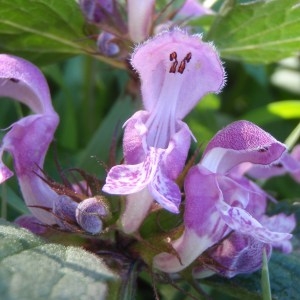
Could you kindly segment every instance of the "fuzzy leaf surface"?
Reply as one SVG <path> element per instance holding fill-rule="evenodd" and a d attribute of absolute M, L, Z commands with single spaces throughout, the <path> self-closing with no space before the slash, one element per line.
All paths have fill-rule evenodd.
<path fill-rule="evenodd" d="M 68 246 L 68 247 L 57 244 L 46 244 L 42 239 L 23 229 L 18 228 L 3 220 L 0 220 L 0 291 L 1 299 L 6 300 L 15 300 L 20 299 L 24 300 L 51 299 L 106 299 L 110 284 L 117 282 L 117 276 L 111 271 L 106 266 L 101 260 L 92 254 L 78 247 Z"/>

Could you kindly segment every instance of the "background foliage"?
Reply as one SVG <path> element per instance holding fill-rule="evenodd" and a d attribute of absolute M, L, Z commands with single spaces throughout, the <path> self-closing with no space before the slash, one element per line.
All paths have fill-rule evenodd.
<path fill-rule="evenodd" d="M 128 93 L 128 75 L 121 64 L 98 55 L 93 40 L 85 37 L 86 24 L 75 0 L 54 1 L 44 0 L 0 0 L 0 51 L 20 56 L 37 64 L 47 77 L 52 94 L 53 104 L 61 119 L 60 125 L 56 134 L 55 151 L 50 151 L 44 169 L 55 178 L 59 177 L 52 159 L 57 156 L 63 168 L 79 167 L 95 174 L 104 179 L 105 171 L 99 160 L 109 164 L 109 150 L 113 138 L 118 140 L 117 161 L 122 159 L 121 146 L 122 123 L 142 104 Z M 206 96 L 186 119 L 199 142 L 192 147 L 202 146 L 201 150 L 216 131 L 234 120 L 245 119 L 254 122 L 283 142 L 288 138 L 300 120 L 300 5 L 298 0 L 273 0 L 242 4 L 250 1 L 217 1 L 214 8 L 220 11 L 219 15 L 202 18 L 189 22 L 195 32 L 203 32 L 206 40 L 213 41 L 220 53 L 227 73 L 227 85 L 220 95 Z M 135 292 L 137 299 L 153 299 L 153 281 L 148 272 L 138 273 L 138 266 L 132 261 L 127 275 L 122 279 L 107 268 L 101 260 L 77 246 L 78 241 L 69 237 L 62 246 L 63 238 L 50 244 L 2 220 L 0 227 L 0 295 L 7 299 L 98 299 L 109 289 L 109 299 L 132 299 Z M 300 268 L 298 237 L 300 232 L 298 227 L 295 232 L 295 250 L 293 255 L 287 256 L 275 253 L 269 264 L 272 293 L 274 299 L 298 299 L 299 292 Z M 260 272 L 252 275 L 238 276 L 232 280 L 210 278 L 200 282 L 203 289 L 214 299 L 261 299 Z M 300 187 L 287 176 L 263 183 L 265 188 L 279 200 L 279 204 L 268 209 L 271 214 L 280 211 L 295 212 L 299 220 Z M 27 212 L 14 178 L 0 187 L 1 199 L 1 217 L 11 221 L 19 215 Z M 198 286 L 188 278 L 179 282 L 155 283 L 160 299 L 199 299 Z M 4 128 L 28 112 L 25 107 L 1 98 L 0 127 Z M 297 134 L 293 134 L 294 139 L 288 139 L 289 147 L 300 141 Z M 166 1 L 158 1 L 158 5 L 163 6 Z M 174 6 L 183 1 L 174 1 Z M 10 164 L 10 157 L 5 159 Z"/>

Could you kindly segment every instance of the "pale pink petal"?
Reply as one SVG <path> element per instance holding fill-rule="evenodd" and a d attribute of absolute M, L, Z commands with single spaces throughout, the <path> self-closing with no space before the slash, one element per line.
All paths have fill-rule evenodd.
<path fill-rule="evenodd" d="M 182 119 L 196 104 L 206 93 L 218 93 L 222 88 L 224 84 L 224 71 L 218 55 L 212 44 L 203 42 L 200 35 L 190 35 L 178 29 L 174 29 L 176 30 L 163 32 L 137 47 L 134 52 L 131 59 L 131 63 L 140 76 L 142 85 L 142 92 L 144 107 L 151 113 L 161 113 L 163 118 L 167 117 L 166 112 L 174 115 L 175 119 Z"/>
<path fill-rule="evenodd" d="M 152 24 L 154 16 L 155 0 L 142 0 L 144 1 L 136 0 L 127 0 L 128 20 L 128 25 L 129 33 L 130 37 L 133 42 L 141 42 L 146 39 L 150 35 L 150 31 Z"/>
<path fill-rule="evenodd" d="M 277 161 L 286 151 L 286 147 L 269 134 L 254 124 L 248 121 L 236 121 L 218 132 L 209 143 L 205 151 L 201 164 L 213 172 L 224 174 L 237 165 L 245 162 L 249 162 L 254 164 L 269 165 Z"/>
<path fill-rule="evenodd" d="M 296 225 L 296 220 L 295 215 L 291 214 L 293 215 L 288 216 L 283 213 L 279 213 L 281 214 L 274 215 L 270 217 L 265 215 L 261 217 L 260 221 L 262 225 L 263 225 L 270 230 L 275 230 L 279 232 L 286 232 L 290 233 L 295 229 Z M 290 253 L 292 250 L 292 246 L 291 241 L 287 240 L 282 240 L 284 241 L 276 241 L 272 243 L 272 246 L 277 249 L 283 252 L 284 253 Z"/>
<path fill-rule="evenodd" d="M 153 197 L 150 193 L 147 187 L 142 190 L 136 193 L 131 194 L 126 197 L 126 204 L 125 209 L 121 216 L 121 221 L 122 229 L 125 233 L 130 234 L 138 230 L 143 221 L 147 215 L 153 203 Z"/>
<path fill-rule="evenodd" d="M 263 250 L 265 250 L 268 258 L 270 258 L 272 251 L 271 245 L 263 243 L 248 235 L 244 235 L 236 232 L 234 232 L 226 239 L 214 246 L 205 253 L 215 262 L 211 265 L 207 262 L 202 266 L 197 267 L 193 269 L 193 278 L 201 278 L 206 277 L 207 270 L 229 278 L 236 276 L 237 274 L 250 273 L 257 271 L 262 267 Z"/>
<path fill-rule="evenodd" d="M 186 228 L 195 230 L 199 236 L 199 237 L 207 235 L 213 238 L 213 240 L 217 241 L 222 238 L 222 237 L 226 231 L 227 226 L 221 219 L 218 210 L 216 209 L 216 205 L 222 198 L 222 194 L 218 185 L 216 175 L 211 172 L 200 165 L 191 168 L 188 173 L 185 180 L 184 187 L 186 196 L 186 200 L 184 216 L 184 223 Z"/>
<path fill-rule="evenodd" d="M 125 127 L 123 142 L 123 146 L 124 158 L 126 164 L 137 164 L 142 162 L 145 158 L 147 150 L 146 137 L 148 133 L 148 130 L 145 124 L 149 116 L 149 113 L 145 111 L 137 111 L 133 116 L 128 119 L 124 125 Z"/>
<path fill-rule="evenodd" d="M 177 184 L 159 171 L 157 171 L 152 182 L 151 183 L 149 187 L 151 193 L 154 199 L 164 208 L 169 211 L 173 213 L 179 213 L 179 207 L 181 200 L 181 193 L 179 188 Z"/>
<path fill-rule="evenodd" d="M 154 257 L 153 262 L 153 266 L 158 269 L 164 272 L 169 273 L 173 273 L 180 272 L 188 266 L 201 254 L 216 242 L 211 238 L 208 232 L 208 234 L 199 238 L 198 234 L 193 230 L 185 230 L 182 236 L 178 239 L 172 242 L 172 246 L 178 255 L 177 257 L 174 253 L 168 253 L 164 252 L 159 254 Z"/>
<path fill-rule="evenodd" d="M 271 231 L 264 227 L 246 211 L 240 208 L 236 207 L 232 207 L 228 205 L 222 201 L 217 206 L 222 218 L 230 228 L 234 230 L 243 234 L 249 235 L 262 242 L 267 243 L 279 242 L 281 241 L 291 239 L 292 235 L 288 233 L 275 232 Z"/>
<path fill-rule="evenodd" d="M 167 177 L 175 181 L 184 168 L 191 142 L 191 137 L 192 135 L 189 128 L 186 123 L 181 121 L 177 121 L 177 129 L 176 133 L 172 135 L 167 148 L 164 155 L 162 163 L 163 167 L 162 167 L 165 174 L 167 174 Z"/>
<path fill-rule="evenodd" d="M 178 255 L 180 259 L 173 253 L 162 253 L 154 257 L 153 263 L 156 268 L 169 273 L 181 271 L 193 262 L 198 256 L 225 236 L 228 232 L 226 223 L 222 220 L 215 204 L 220 200 L 221 194 L 216 181 L 216 176 L 204 168 L 196 166 L 191 168 L 185 181 L 186 202 L 185 206 L 184 219 L 185 229 L 180 238 L 172 242 L 172 246 Z"/>
<path fill-rule="evenodd" d="M 152 181 L 161 158 L 162 153 L 161 149 L 150 148 L 149 153 L 146 158 L 144 162 L 134 165 L 118 165 L 113 167 L 109 172 L 106 178 L 106 183 L 103 187 L 103 191 L 112 194 L 124 194 L 124 195 L 138 192 L 145 188 L 148 184 Z"/>

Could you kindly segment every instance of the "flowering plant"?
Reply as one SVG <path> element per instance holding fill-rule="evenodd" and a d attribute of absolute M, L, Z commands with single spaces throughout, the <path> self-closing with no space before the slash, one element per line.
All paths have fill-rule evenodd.
<path fill-rule="evenodd" d="M 175 299 L 272 298 L 297 299 L 299 274 L 298 244 L 300 175 L 299 141 L 300 93 L 298 84 L 293 84 L 294 76 L 299 76 L 296 57 L 299 50 L 300 10 L 296 0 L 288 0 L 284 5 L 278 0 L 256 2 L 245 4 L 240 1 L 88 0 L 53 2 L 43 0 L 30 2 L 30 7 L 22 0 L 11 2 L 3 0 L 0 9 L 4 17 L 0 24 L 1 47 L 0 62 L 1 127 L 0 160 L 1 217 L 0 224 L 0 289 L 4 299 Z M 267 22 L 265 15 L 271 13 L 273 18 Z"/>

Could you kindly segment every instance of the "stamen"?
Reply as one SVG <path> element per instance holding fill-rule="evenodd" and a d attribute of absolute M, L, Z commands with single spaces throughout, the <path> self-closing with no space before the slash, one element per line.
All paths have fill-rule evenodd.
<path fill-rule="evenodd" d="M 175 60 L 172 65 L 169 71 L 169 73 L 176 73 L 176 69 L 178 64 L 177 58 L 177 54 L 175 51 L 171 53 L 170 56 L 170 61 L 171 61 Z"/>
<path fill-rule="evenodd" d="M 170 53 L 170 57 L 169 55 L 170 61 L 174 61 L 171 66 L 169 72 L 170 73 L 176 73 L 176 71 L 180 73 L 181 74 L 183 74 L 184 71 L 186 66 L 186 63 L 189 63 L 192 57 L 192 56 L 191 52 L 187 53 L 183 60 L 181 61 L 177 71 L 178 62 L 177 57 L 177 52 L 173 51 L 175 52 Z"/>
<path fill-rule="evenodd" d="M 186 64 L 185 60 L 182 60 L 179 66 L 178 71 L 178 72 L 182 74 L 184 72 L 186 65 Z"/>
<path fill-rule="evenodd" d="M 170 56 L 170 61 L 174 61 L 173 60 L 177 61 L 177 54 L 175 51 L 171 53 Z"/>
<path fill-rule="evenodd" d="M 177 59 L 172 65 L 169 71 L 169 73 L 176 73 L 176 70 L 178 63 Z"/>
<path fill-rule="evenodd" d="M 192 57 L 192 55 L 190 51 L 186 56 L 185 59 L 187 63 L 189 63 Z"/>

